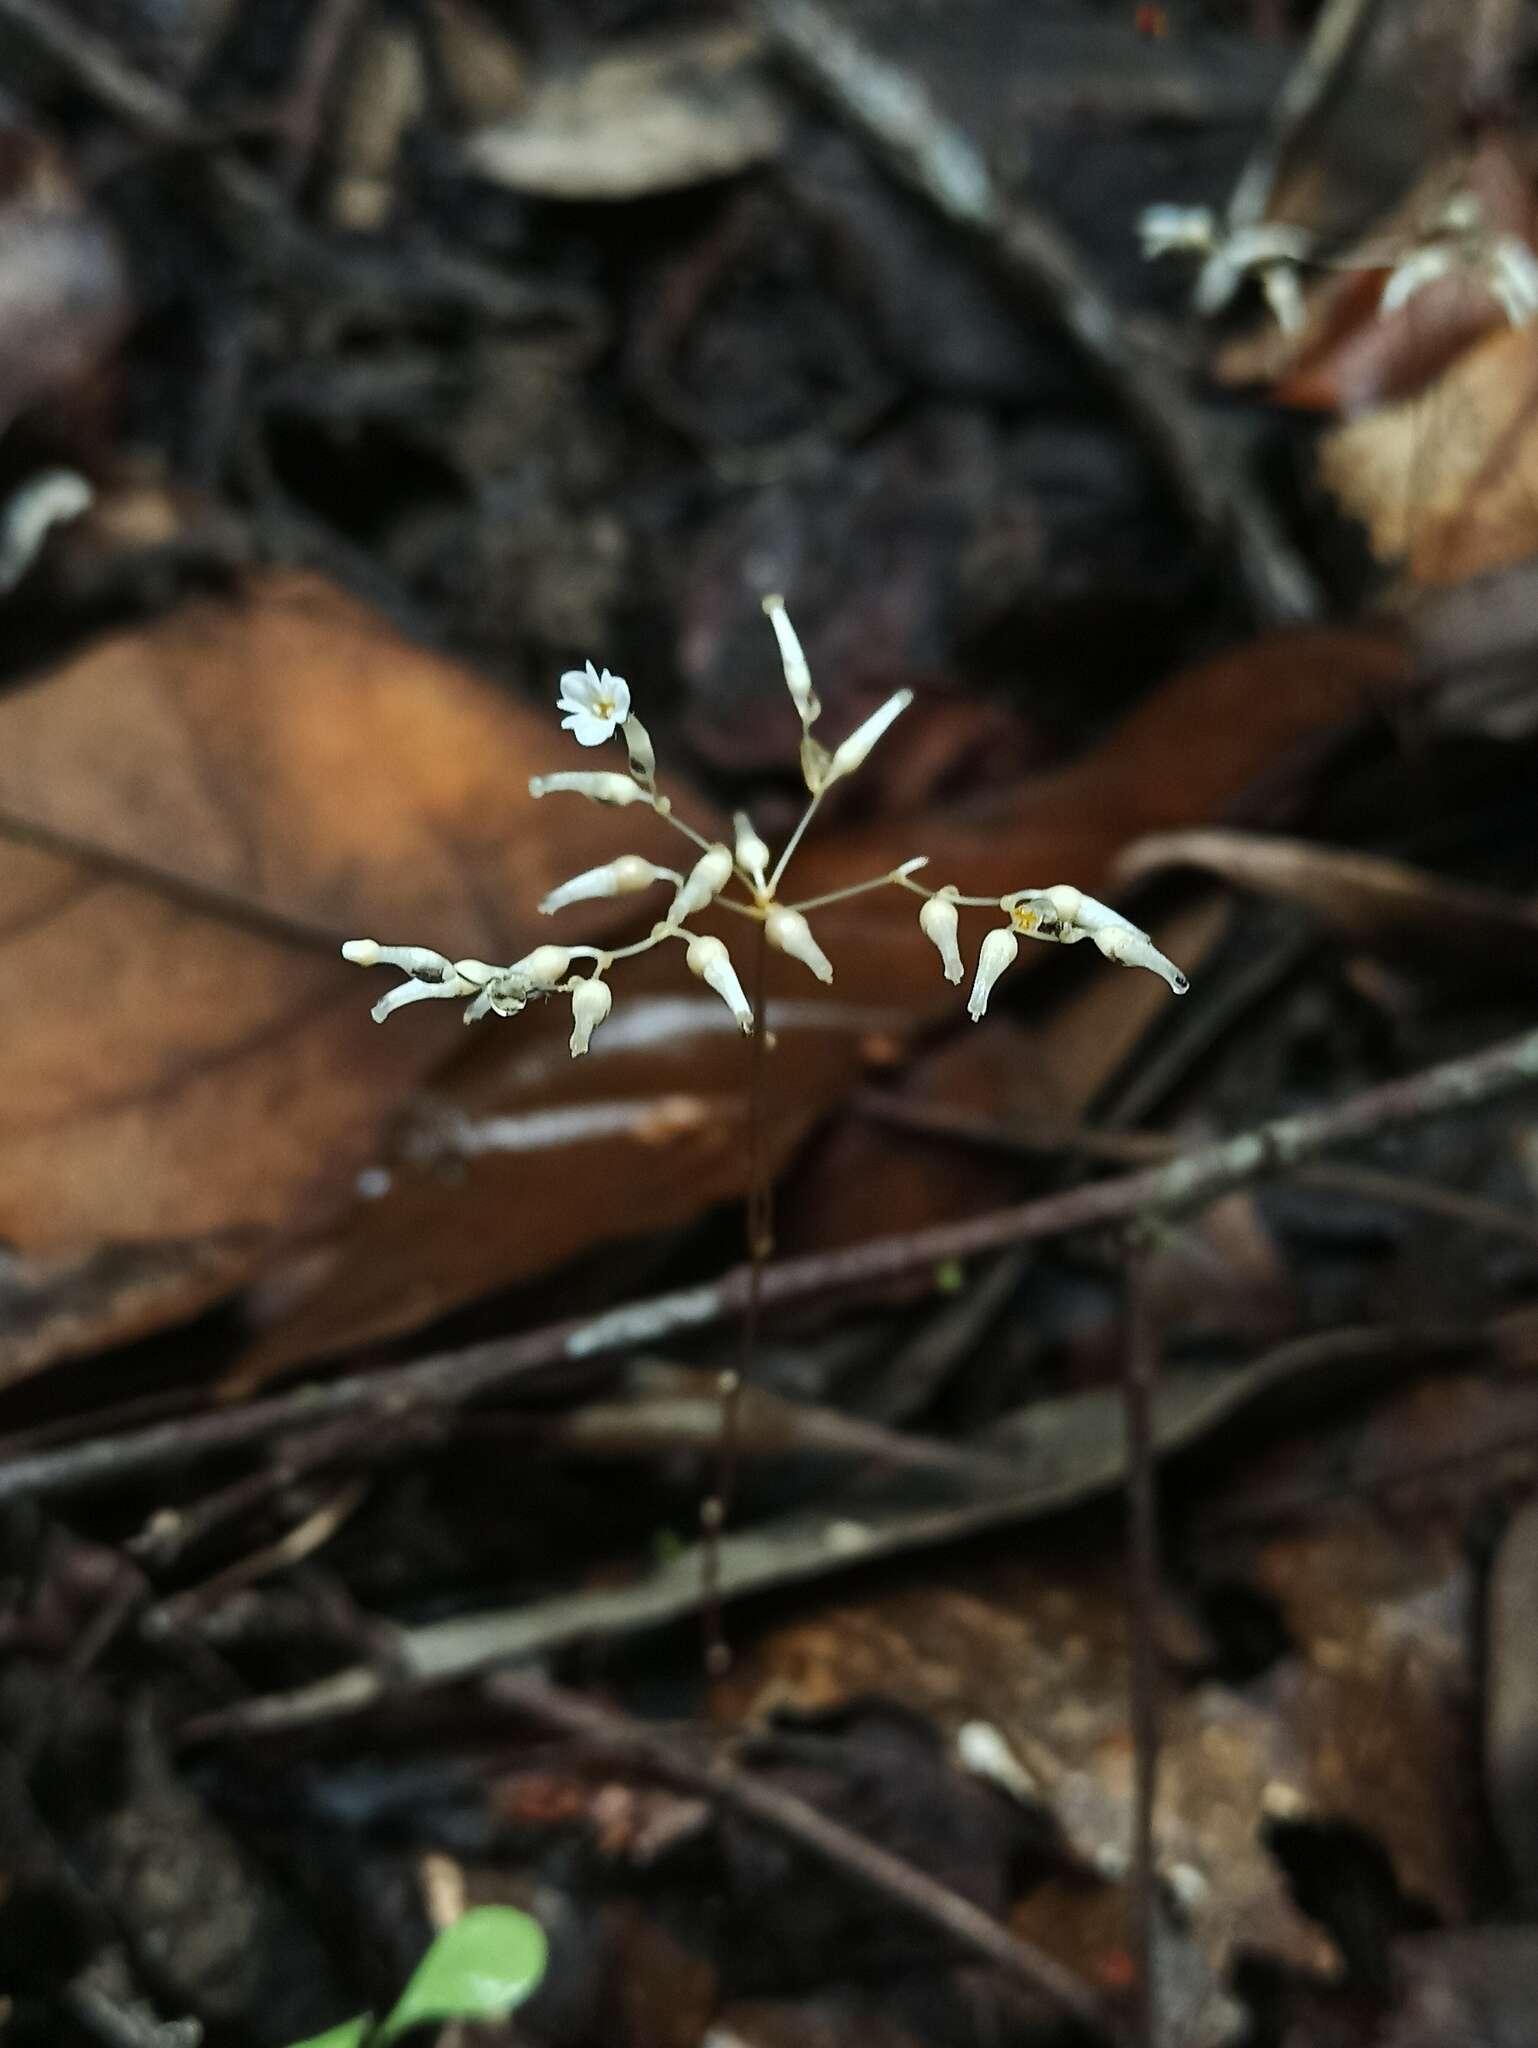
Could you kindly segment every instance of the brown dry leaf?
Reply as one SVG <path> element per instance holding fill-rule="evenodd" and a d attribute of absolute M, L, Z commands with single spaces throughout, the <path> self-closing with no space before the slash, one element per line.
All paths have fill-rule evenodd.
<path fill-rule="evenodd" d="M 1538 1896 L 1538 1674 L 1532 1652 L 1538 1615 L 1538 1501 L 1530 1499 L 1517 1511 L 1502 1539 L 1491 1571 L 1487 1615 L 1484 1771 L 1491 1813 L 1509 1865 L 1529 1902 Z"/>
<path fill-rule="evenodd" d="M 1253 893 L 1297 905 L 1346 940 L 1385 954 L 1428 975 L 1477 976 L 1503 985 L 1532 983 L 1538 976 L 1538 910 L 1497 892 L 1448 882 L 1391 859 L 1273 835 L 1208 829 L 1152 836 L 1131 845 L 1115 864 L 1118 881 L 1129 883 L 1172 868 L 1197 868 Z"/>
<path fill-rule="evenodd" d="M 1379 2048 L 1530 2048 L 1538 2004 L 1538 1931 L 1525 1925 L 1479 1927 L 1414 1936 L 1395 1945 L 1401 2003 L 1379 2039 Z"/>
<path fill-rule="evenodd" d="M 1530 325 L 1494 331 L 1465 353 L 1424 393 L 1353 419 L 1326 436 L 1320 451 L 1320 477 L 1347 513 L 1364 523 L 1375 555 L 1384 564 L 1404 568 L 1413 583 L 1444 586 L 1508 566 L 1538 551 L 1538 329 Z"/>
<path fill-rule="evenodd" d="M 967 1133 L 1049 1121 L 1066 1128 L 1081 1118 L 1168 1002 L 1168 990 L 1151 974 L 1104 974 L 1086 960 L 1072 991 L 1023 1025 L 1001 1008 L 917 1058 L 897 1083 L 895 1100 L 955 1118 L 953 1135 L 927 1133 L 857 1113 L 842 1119 L 796 1175 L 786 1202 L 779 1247 L 786 1252 L 807 1251 L 918 1228 L 1009 1200 L 1019 1187 L 1020 1161 L 1003 1149 L 966 1141 Z M 1228 914 L 1211 900 L 1160 922 L 1155 941 L 1194 976 Z M 915 1276 L 915 1291 L 928 1291 L 927 1276 Z"/>
<path fill-rule="evenodd" d="M 729 1722 L 754 1722 L 774 1710 L 823 1711 L 863 1698 L 881 1698 L 931 1717 L 952 1743 L 970 1722 L 995 1730 L 1084 1865 L 1110 1874 L 1125 1868 L 1133 1795 L 1124 1590 L 1115 1559 L 1036 1555 L 968 1573 L 966 1583 L 915 1583 L 823 1608 L 817 1617 L 779 1627 L 740 1651 L 737 1671 L 715 1692 L 716 1713 Z M 1262 1839 L 1267 1798 L 1307 1804 L 1308 1762 L 1270 1701 L 1212 1685 L 1167 1702 L 1157 1823 L 1161 1869 L 1174 1873 L 1215 1992 L 1237 1952 L 1249 1948 L 1307 1970 L 1330 1966 L 1332 1946 L 1300 1913 Z M 1033 1893 L 1010 1917 L 1018 1929 L 1107 1985 L 1116 1983 L 1124 1963 L 1125 1912 L 1106 1918 L 1092 1889 Z"/>
<path fill-rule="evenodd" d="M 597 1244 L 674 1230 L 744 1189 L 748 1157 L 745 1045 L 724 1005 L 685 974 L 671 949 L 630 962 L 612 1015 L 581 1062 L 569 1058 L 567 1007 L 550 1005 L 486 1033 L 429 1094 L 419 1097 L 359 1184 L 363 1196 L 346 1225 L 278 1269 L 253 1307 L 269 1324 L 244 1356 L 229 1391 L 248 1391 L 291 1364 L 420 1325 L 466 1301 L 551 1270 Z M 825 995 L 812 987 L 773 1006 L 776 1047 L 770 1059 L 769 1165 L 775 1169 L 857 1077 L 865 1040 L 900 1032 L 909 1020 L 898 1006 L 855 1006 L 835 992 Z"/>
<path fill-rule="evenodd" d="M 1467 1724 L 1461 1620 L 1469 1591 L 1469 1568 L 1445 1529 L 1388 1531 L 1367 1515 L 1266 1544 L 1259 1561 L 1264 1585 L 1285 1606 L 1297 1649 L 1249 1685 L 1200 1684 L 1166 1695 L 1156 1828 L 1160 1864 L 1175 1880 L 1214 1988 L 1241 1951 L 1252 1950 L 1309 1971 L 1333 1966 L 1330 1939 L 1300 1913 L 1264 1838 L 1268 1820 L 1353 1821 L 1383 1844 L 1403 1885 L 1453 1917 L 1466 1912 L 1475 1868 L 1466 1822 L 1456 1816 Z M 777 1707 L 821 1711 L 862 1697 L 881 1696 L 934 1718 L 951 1737 L 976 1720 L 998 1732 L 1085 1863 L 1106 1871 L 1124 1868 L 1133 1796 L 1124 1585 L 1119 1557 L 1038 1546 L 1028 1555 L 970 1568 L 962 1582 L 909 1581 L 770 1630 L 741 1652 L 736 1672 L 713 1695 L 722 1719 L 751 1722 Z M 1120 1968 L 1123 1924 L 1097 1913 L 1094 1898 L 1052 1888 L 1016 1907 L 1016 1925 L 1106 1981 Z"/>
<path fill-rule="evenodd" d="M 431 937 L 452 952 L 513 958 L 535 934 L 530 905 L 547 885 L 612 848 L 610 827 L 589 805 L 533 807 L 526 777 L 550 758 L 546 725 L 443 660 L 410 647 L 358 605 L 314 578 L 260 578 L 236 599 L 201 599 L 151 627 L 115 636 L 0 705 L 0 1136 L 5 1158 L 0 1233 L 25 1259 L 38 1288 L 57 1290 L 61 1259 L 118 1256 L 137 1286 L 149 1271 L 179 1313 L 178 1268 L 205 1301 L 284 1232 L 322 1219 L 372 1153 L 380 1123 L 463 1034 L 454 1015 L 415 1016 L 405 1032 L 372 1025 L 366 982 L 337 955 L 342 936 Z M 74 1317 L 57 1348 L 82 1349 L 96 1330 L 123 1334 L 110 1299 Z"/>
<path fill-rule="evenodd" d="M 1219 655 L 1177 674 L 1113 729 L 1104 742 L 1081 759 L 1015 789 L 895 825 L 889 820 L 806 842 L 796 861 L 797 891 L 819 895 L 919 851 L 930 856 L 925 879 L 932 887 L 953 879 L 979 895 L 1069 881 L 1092 890 L 1101 888 L 1119 849 L 1144 834 L 1189 826 L 1228 813 L 1260 778 L 1272 785 L 1291 765 L 1316 767 L 1320 741 L 1371 715 L 1413 686 L 1397 634 L 1377 629 L 1306 628 L 1276 634 Z M 864 905 L 835 906 L 817 916 L 818 937 L 837 965 L 839 990 L 904 1003 L 925 1019 L 957 1016 L 957 995 L 940 980 L 931 947 L 917 936 L 913 906 L 890 897 L 873 897 Z M 1063 963 L 1049 945 L 1024 948 L 1010 979 Z M 964 929 L 965 949 L 975 950 L 988 916 L 975 911 Z"/>
<path fill-rule="evenodd" d="M 777 155 L 784 137 L 785 113 L 758 68 L 759 39 L 751 29 L 729 26 L 639 40 L 531 82 L 516 112 L 468 140 L 464 154 L 472 172 L 518 191 L 555 199 L 619 201 L 729 177 Z"/>

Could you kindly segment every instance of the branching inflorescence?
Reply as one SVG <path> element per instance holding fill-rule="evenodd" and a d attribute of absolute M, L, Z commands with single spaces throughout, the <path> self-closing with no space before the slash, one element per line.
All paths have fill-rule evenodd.
<path fill-rule="evenodd" d="M 649 735 L 631 708 L 627 681 L 593 665 L 563 674 L 558 702 L 565 727 L 584 748 L 602 745 L 619 735 L 628 752 L 628 772 L 561 772 L 531 779 L 533 797 L 567 792 L 616 809 L 643 804 L 687 840 L 694 856 L 687 869 L 671 869 L 630 853 L 571 878 L 543 898 L 540 912 L 553 915 L 579 902 L 625 896 L 665 882 L 674 890 L 668 911 L 646 937 L 621 948 L 547 942 L 507 966 L 445 956 L 425 947 L 384 945 L 372 939 L 348 940 L 341 951 L 354 965 L 392 965 L 408 977 L 374 1004 L 377 1022 L 410 1003 L 431 999 L 466 999 L 465 1020 L 516 1015 L 533 1000 L 566 994 L 572 1002 L 571 1054 L 581 1056 L 612 1007 L 608 975 L 614 964 L 664 944 L 681 944 L 687 968 L 719 995 L 744 1033 L 754 1030 L 754 1015 L 725 942 L 689 927 L 703 912 L 716 907 L 761 924 L 767 944 L 804 965 L 820 982 L 832 982 L 834 969 L 813 933 L 806 913 L 882 888 L 897 887 L 920 897 L 919 926 L 937 949 L 947 981 L 960 984 L 965 972 L 959 941 L 959 912 L 967 907 L 1002 912 L 1005 919 L 981 941 L 968 1008 L 974 1022 L 984 1016 L 992 988 L 1017 956 L 1021 937 L 1068 945 L 1088 938 L 1112 962 L 1150 969 L 1183 994 L 1188 980 L 1129 920 L 1070 885 L 1024 888 L 998 898 L 963 895 L 954 884 L 932 891 L 913 878 L 927 863 L 922 855 L 861 883 L 801 902 L 781 902 L 779 891 L 796 849 L 828 790 L 862 765 L 878 740 L 911 702 L 911 691 L 897 691 L 831 752 L 813 735 L 820 708 L 802 649 L 779 596 L 764 599 L 801 729 L 800 760 L 809 802 L 776 860 L 743 812 L 734 817 L 734 845 L 710 841 L 679 817 L 656 785 L 655 755 Z"/>

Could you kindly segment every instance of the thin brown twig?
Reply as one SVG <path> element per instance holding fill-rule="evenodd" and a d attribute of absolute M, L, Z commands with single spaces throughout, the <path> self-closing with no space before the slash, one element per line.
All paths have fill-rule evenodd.
<path fill-rule="evenodd" d="M 17 26 L 88 91 L 90 95 L 132 129 L 151 140 L 179 146 L 202 138 L 177 95 L 123 62 L 109 40 L 83 27 L 53 0 L 0 0 L 0 19 Z"/>
<path fill-rule="evenodd" d="M 1179 377 L 1141 339 L 1043 208 L 1004 193 L 980 149 L 935 104 L 918 79 L 884 57 L 814 0 L 756 0 L 765 28 L 803 77 L 880 155 L 892 173 L 920 195 L 940 216 L 979 245 L 1000 274 L 1054 319 L 1110 393 L 1166 475 L 1195 524 L 1209 540 L 1230 547 L 1255 613 L 1271 623 L 1296 622 L 1318 616 L 1323 606 L 1315 578 L 1285 535 L 1271 508 L 1215 441 Z"/>
<path fill-rule="evenodd" d="M 459 1683 L 495 1668 L 551 1657 L 582 1642 L 615 1640 L 698 1616 L 699 1557 L 690 1551 L 623 1586 L 568 1591 L 397 1630 L 388 1636 L 388 1654 L 292 1690 L 245 1698 L 200 1715 L 181 1731 L 187 1740 L 236 1737 L 324 1725 L 425 1689 Z M 1126 1492 L 1126 1442 L 1087 1430 L 1081 1406 L 1077 1415 L 1055 1429 L 1038 1403 L 1031 1442 L 1014 1448 L 1015 1472 L 1001 1487 L 973 1488 L 958 1500 L 863 1500 L 856 1510 L 800 1510 L 722 1538 L 722 1598 L 733 1601 L 795 1586 L 1006 1527 L 1017 1527 Z M 1195 1387 L 1189 1375 L 1160 1394 L 1155 1413 L 1156 1448 L 1161 1460 L 1194 1448 L 1246 1416 L 1312 1386 L 1329 1398 L 1439 1363 L 1464 1363 L 1513 1341 L 1504 1321 L 1484 1330 L 1349 1328 L 1292 1340 L 1237 1371 Z"/>
<path fill-rule="evenodd" d="M 1127 1348 L 1123 1387 L 1127 1439 L 1128 1611 L 1130 1708 L 1134 1769 L 1134 1791 L 1130 1873 L 1131 1950 L 1137 1966 L 1136 2013 L 1139 2048 L 1159 2048 L 1161 2036 L 1158 1988 L 1158 1876 L 1154 1827 L 1161 1724 L 1156 1620 L 1161 1603 L 1156 1456 L 1154 1443 L 1157 1349 L 1146 1270 L 1148 1243 L 1135 1231 L 1129 1250 L 1125 1300 Z"/>
<path fill-rule="evenodd" d="M 1100 2042 L 1117 2042 L 1119 2033 L 1092 1987 L 1047 1954 L 1009 1931 L 990 1915 L 921 1870 L 722 1755 L 701 1764 L 666 1737 L 542 1680 L 517 1674 L 496 1674 L 485 1681 L 486 1696 L 520 1716 L 596 1747 L 606 1758 L 722 1804 L 790 1841 L 875 1896 L 945 1934 L 956 1945 L 1006 1974 Z"/>
<path fill-rule="evenodd" d="M 1367 1139 L 1437 1115 L 1472 1109 L 1538 1083 L 1538 1030 L 1361 1091 L 1342 1101 L 1278 1119 L 1129 1173 L 967 1219 L 772 1264 L 760 1276 L 765 1311 L 875 1288 L 951 1261 L 1082 1230 L 1188 1215 L 1238 1187 L 1293 1171 L 1328 1148 Z M 400 1414 L 474 1399 L 571 1363 L 624 1353 L 729 1320 L 744 1311 L 752 1283 L 750 1269 L 740 1266 L 715 1281 L 602 1313 L 371 1373 L 357 1374 L 256 1402 L 0 1463 L 0 1500 L 120 1482 L 350 1413 Z"/>
<path fill-rule="evenodd" d="M 337 67 L 370 0 L 320 0 L 305 31 L 296 78 L 280 117 L 280 180 L 283 190 L 292 196 L 302 185 L 312 164 Z"/>
<path fill-rule="evenodd" d="M 1050 1119 L 1003 1121 L 941 1103 L 925 1103 L 870 1090 L 857 1098 L 857 1107 L 873 1120 L 916 1133 L 997 1151 L 1034 1156 L 1067 1153 L 1120 1163 L 1176 1158 L 1181 1151 L 1178 1141 L 1161 1133 L 1099 1129 Z M 1349 1164 L 1323 1162 L 1296 1166 L 1286 1177 L 1294 1184 L 1351 1199 L 1399 1207 L 1514 1241 L 1538 1251 L 1538 1218 L 1486 1198 L 1400 1174 Z"/>
<path fill-rule="evenodd" d="M 1380 0 L 1328 0 L 1317 16 L 1305 48 L 1275 100 L 1262 133 L 1234 188 L 1226 216 L 1232 227 L 1252 227 L 1266 216 L 1286 153 L 1328 101 L 1378 7 Z"/>

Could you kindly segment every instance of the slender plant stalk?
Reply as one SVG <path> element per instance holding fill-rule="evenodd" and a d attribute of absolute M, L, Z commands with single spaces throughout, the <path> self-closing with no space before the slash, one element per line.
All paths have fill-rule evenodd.
<path fill-rule="evenodd" d="M 1125 1313 L 1127 1336 L 1124 1395 L 1127 1442 L 1128 1611 L 1130 1710 L 1134 1768 L 1134 1791 L 1130 1870 L 1130 1948 L 1136 1964 L 1135 2038 L 1139 2048 L 1158 2048 L 1161 2041 L 1158 1984 L 1158 1876 L 1154 1822 L 1160 1743 L 1160 1715 L 1157 1622 L 1161 1592 L 1154 1420 L 1158 1352 L 1147 1283 L 1148 1233 L 1133 1231 L 1127 1263 Z"/>
<path fill-rule="evenodd" d="M 720 1428 L 715 1491 L 701 1505 L 704 1656 L 707 1674 L 721 1676 L 730 1668 L 731 1652 L 725 1637 L 722 1609 L 720 1538 L 734 1498 L 739 1458 L 740 1399 L 755 1365 L 764 1269 L 773 1251 L 772 1184 L 768 1161 L 767 1057 L 771 1044 L 767 992 L 768 949 L 765 925 L 759 922 L 754 941 L 752 1005 L 756 1022 L 750 1042 L 747 1102 L 748 1185 L 746 1198 L 747 1290 L 739 1331 L 736 1366 L 719 1373 Z"/>

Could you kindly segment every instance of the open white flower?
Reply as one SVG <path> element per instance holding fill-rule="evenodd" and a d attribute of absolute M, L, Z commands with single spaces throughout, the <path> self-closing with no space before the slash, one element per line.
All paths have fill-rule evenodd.
<path fill-rule="evenodd" d="M 630 714 L 630 693 L 627 681 L 604 668 L 600 673 L 589 659 L 584 669 L 563 672 L 557 708 L 568 714 L 562 720 L 563 728 L 571 731 L 580 745 L 595 746 L 608 740 Z"/>

